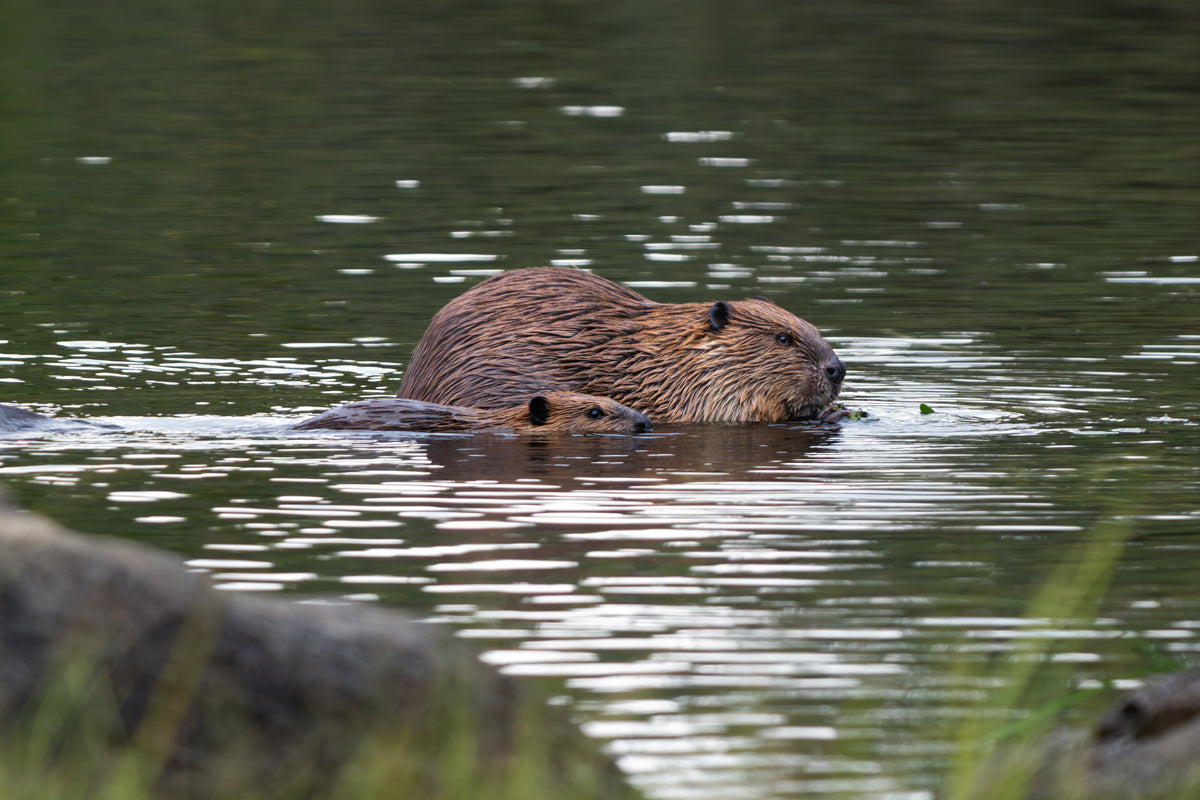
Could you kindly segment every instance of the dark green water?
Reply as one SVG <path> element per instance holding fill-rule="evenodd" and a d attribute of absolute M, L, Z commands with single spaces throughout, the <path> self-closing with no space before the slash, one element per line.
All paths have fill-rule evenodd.
<path fill-rule="evenodd" d="M 1196 658 L 1200 643 L 1200 479 L 1200 12 L 1190 2 L 810 3 L 434 3 L 432 8 L 379 3 L 77 3 L 6 2 L 0 50 L 0 401 L 122 425 L 0 439 L 0 476 L 21 502 L 80 530 L 151 542 L 179 553 L 224 586 L 407 606 L 477 639 L 492 661 L 517 674 L 547 675 L 652 798 L 929 797 L 970 703 L 996 690 L 986 670 L 1012 660 L 1023 630 L 1050 649 L 1037 687 L 1020 707 Z M 341 401 L 394 392 L 411 349 L 435 309 L 491 271 L 550 263 L 584 266 L 665 302 L 768 295 L 824 330 L 850 368 L 843 399 L 874 418 L 841 426 L 661 428 L 651 437 L 550 440 L 285 434 L 286 424 Z M 1091 538 L 1116 526 L 1131 536 L 1095 609 L 1023 621 L 1035 592 Z"/>

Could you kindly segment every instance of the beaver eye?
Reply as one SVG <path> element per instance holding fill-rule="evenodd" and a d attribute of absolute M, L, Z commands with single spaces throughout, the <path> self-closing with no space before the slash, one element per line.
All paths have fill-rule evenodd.
<path fill-rule="evenodd" d="M 588 417 L 594 420 L 599 419 L 604 416 L 604 412 L 598 407 L 593 406 L 587 413 Z"/>
<path fill-rule="evenodd" d="M 780 345 L 789 346 L 794 343 L 791 335 L 787 333 L 780 333 L 776 335 L 775 339 Z"/>

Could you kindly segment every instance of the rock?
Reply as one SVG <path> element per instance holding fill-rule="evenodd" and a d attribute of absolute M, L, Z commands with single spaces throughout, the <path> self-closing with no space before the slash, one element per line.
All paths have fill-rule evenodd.
<path fill-rule="evenodd" d="M 369 769 L 394 768 L 418 783 L 411 796 L 439 797 L 438 787 L 476 770 L 485 784 L 516 763 L 532 760 L 546 769 L 533 797 L 633 797 L 614 765 L 535 689 L 487 668 L 464 643 L 400 613 L 356 605 L 308 604 L 214 591 L 205 576 L 187 571 L 176 559 L 136 545 L 73 534 L 35 515 L 0 507 L 0 787 L 5 786 L 5 755 L 35 731 L 60 722 L 38 716 L 61 714 L 64 729 L 86 716 L 101 732 L 88 747 L 105 751 L 110 761 L 131 753 L 139 760 L 153 797 L 298 797 L 381 796 L 356 784 Z M 447 750 L 459 753 L 459 762 L 444 758 Z M 366 753 L 377 757 L 363 767 Z"/>
<path fill-rule="evenodd" d="M 1200 670 L 1190 670 L 1157 677 L 1114 703 L 1091 729 L 1059 729 L 1040 743 L 1013 749 L 986 773 L 992 787 L 1025 780 L 1025 792 L 986 796 L 1023 796 L 1028 800 L 1144 800 L 1193 796 L 1200 783 Z"/>

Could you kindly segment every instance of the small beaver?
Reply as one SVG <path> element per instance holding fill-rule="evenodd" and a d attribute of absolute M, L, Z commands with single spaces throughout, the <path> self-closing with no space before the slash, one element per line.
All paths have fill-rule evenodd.
<path fill-rule="evenodd" d="M 662 421 L 740 423 L 785 421 L 818 418 L 836 400 L 846 368 L 814 326 L 764 299 L 677 304 L 658 303 L 617 284 L 581 270 L 546 267 L 512 271 L 492 277 L 450 302 L 436 314 L 415 350 L 399 389 L 398 397 L 487 408 L 503 407 L 516 397 L 556 389 L 609 397 Z"/>
<path fill-rule="evenodd" d="M 521 433 L 535 432 L 636 434 L 652 431 L 652 423 L 646 416 L 610 399 L 566 392 L 546 392 L 532 397 L 527 404 L 495 409 L 484 409 L 445 405 L 407 399 L 377 398 L 349 403 L 293 426 L 291 430 L 325 429 L 433 432 L 464 432 L 494 430 L 509 430 Z"/>

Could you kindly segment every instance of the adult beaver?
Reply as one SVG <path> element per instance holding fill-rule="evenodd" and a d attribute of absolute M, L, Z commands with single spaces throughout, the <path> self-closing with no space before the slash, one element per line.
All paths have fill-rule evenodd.
<path fill-rule="evenodd" d="M 546 392 L 532 397 L 528 403 L 496 409 L 484 409 L 445 405 L 407 399 L 377 398 L 349 403 L 293 426 L 291 430 L 323 429 L 432 432 L 460 432 L 494 430 L 511 430 L 516 432 L 599 433 L 635 434 L 652 431 L 651 421 L 644 415 L 610 399 L 565 392 Z"/>
<path fill-rule="evenodd" d="M 532 268 L 495 275 L 449 303 L 437 313 L 415 350 L 400 387 L 398 397 L 483 408 L 500 408 L 513 398 L 556 389 L 609 397 L 662 421 L 742 423 L 814 419 L 837 398 L 846 368 L 814 326 L 764 299 L 677 304 L 658 303 L 617 284 L 584 271 L 564 268 Z"/>

